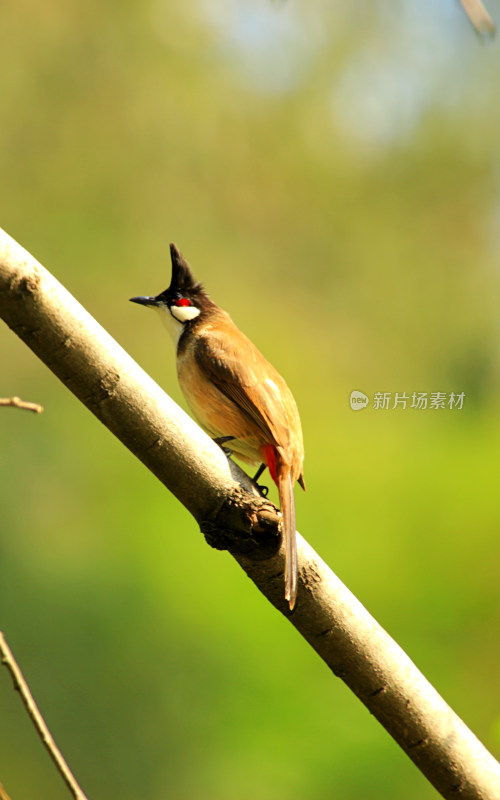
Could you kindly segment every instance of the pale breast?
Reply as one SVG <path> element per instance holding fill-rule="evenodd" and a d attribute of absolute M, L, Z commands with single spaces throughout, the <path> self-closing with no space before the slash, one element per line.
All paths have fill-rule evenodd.
<path fill-rule="evenodd" d="M 228 447 L 247 463 L 258 464 L 262 461 L 260 434 L 256 427 L 239 409 L 234 403 L 215 387 L 213 383 L 207 379 L 199 369 L 193 356 L 191 348 L 187 348 L 178 358 L 177 363 L 179 383 L 190 409 L 199 423 L 212 438 L 231 436 L 235 437 L 234 441 L 228 442 Z"/>

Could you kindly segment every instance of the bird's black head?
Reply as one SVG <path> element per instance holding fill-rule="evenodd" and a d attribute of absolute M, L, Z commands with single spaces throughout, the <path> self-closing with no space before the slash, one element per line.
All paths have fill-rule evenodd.
<path fill-rule="evenodd" d="M 173 242 L 170 249 L 172 264 L 172 275 L 171 282 L 168 288 L 156 296 L 140 296 L 131 298 L 131 301 L 157 310 L 161 313 L 164 323 L 177 340 L 180 334 L 180 328 L 196 319 L 201 313 L 214 305 L 204 290 L 202 284 L 195 280 L 189 265 Z"/>

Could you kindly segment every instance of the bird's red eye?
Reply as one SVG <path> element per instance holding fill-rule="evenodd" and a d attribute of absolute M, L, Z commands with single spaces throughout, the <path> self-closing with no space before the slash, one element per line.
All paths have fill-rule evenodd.
<path fill-rule="evenodd" d="M 181 297 L 175 301 L 175 305 L 181 307 L 191 306 L 191 303 L 189 299 Z"/>

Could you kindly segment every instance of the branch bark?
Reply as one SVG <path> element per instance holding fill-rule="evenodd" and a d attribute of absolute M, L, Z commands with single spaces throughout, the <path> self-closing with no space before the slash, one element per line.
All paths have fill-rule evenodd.
<path fill-rule="evenodd" d="M 156 475 L 193 515 L 213 547 L 228 549 L 270 602 L 285 615 L 338 677 L 339 675 L 393 737 L 444 798 L 467 800 L 500 800 L 500 765 L 438 694 L 403 651 L 376 622 L 306 542 L 299 536 L 299 591 L 296 609 L 290 615 L 283 593 L 284 556 L 280 546 L 279 519 L 275 506 L 258 496 L 251 481 L 140 368 L 56 280 L 9 236 L 0 231 L 0 314 L 6 322 L 89 409 Z"/>

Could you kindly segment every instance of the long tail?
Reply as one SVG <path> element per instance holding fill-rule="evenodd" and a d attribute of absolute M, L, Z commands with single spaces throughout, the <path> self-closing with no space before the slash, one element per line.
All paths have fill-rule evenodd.
<path fill-rule="evenodd" d="M 279 455 L 275 446 L 270 444 L 262 446 L 262 452 L 272 478 L 278 487 L 282 519 L 282 527 L 285 546 L 285 598 L 288 602 L 291 611 L 295 606 L 297 594 L 297 581 L 298 577 L 296 527 L 294 492 L 294 482 L 292 478 L 290 465 L 286 464 Z M 300 482 L 304 489 L 303 479 L 301 475 Z"/>
<path fill-rule="evenodd" d="M 283 464 L 277 469 L 277 479 L 283 527 L 283 533 L 285 544 L 285 598 L 288 602 L 290 610 L 294 608 L 297 595 L 297 556 L 296 523 L 294 495 L 294 489 L 290 466 Z"/>

